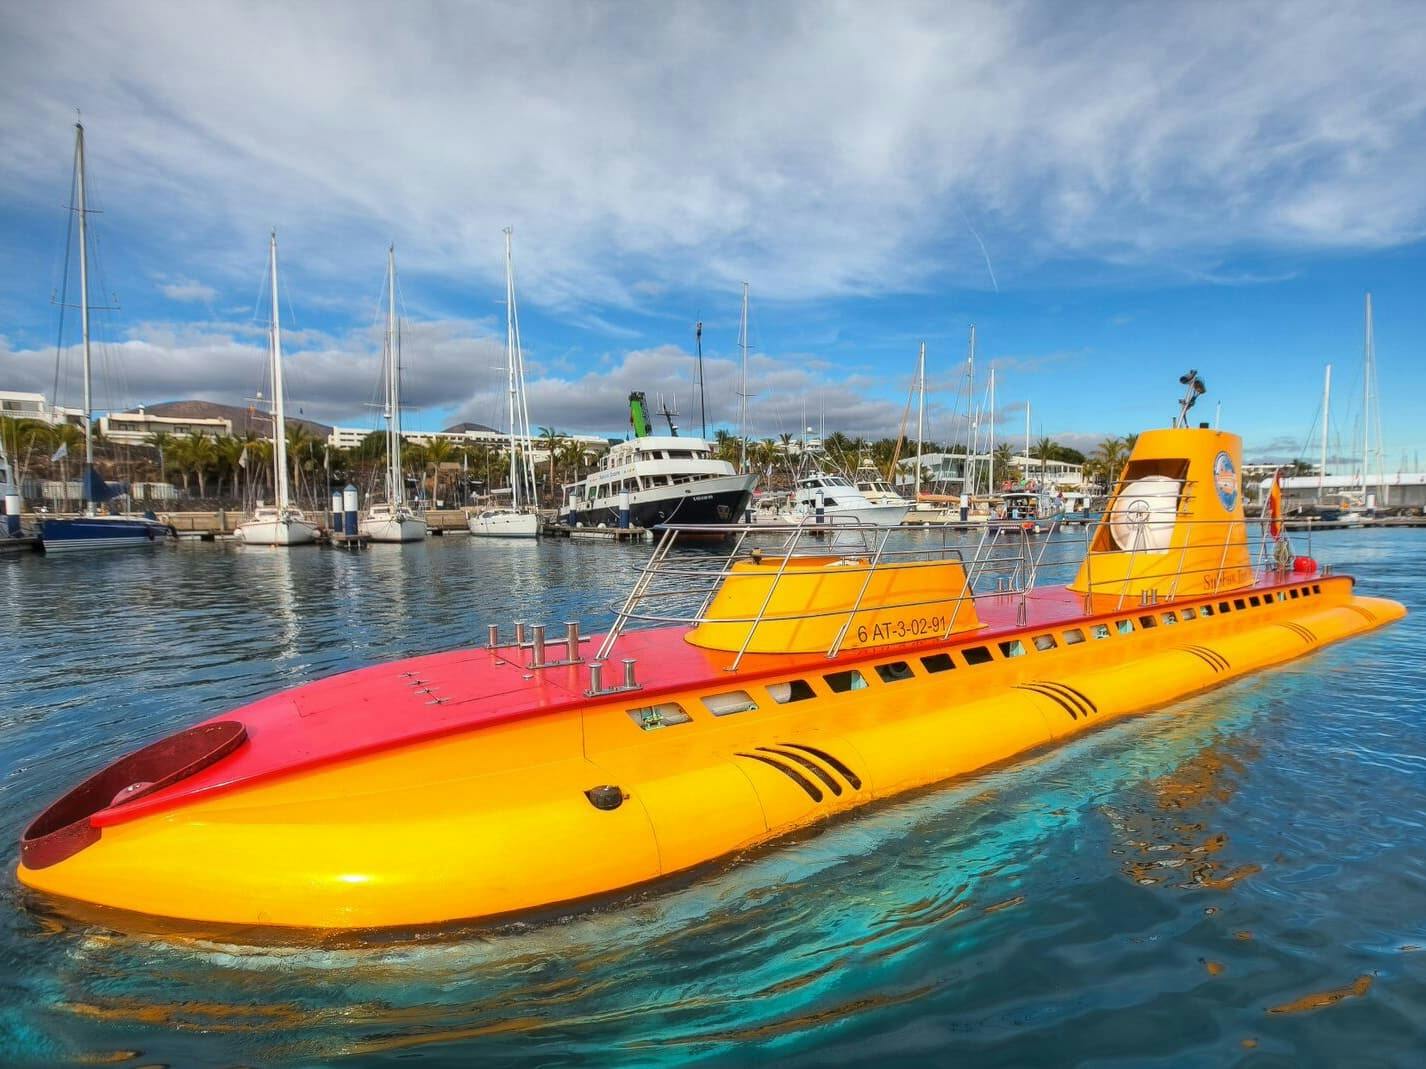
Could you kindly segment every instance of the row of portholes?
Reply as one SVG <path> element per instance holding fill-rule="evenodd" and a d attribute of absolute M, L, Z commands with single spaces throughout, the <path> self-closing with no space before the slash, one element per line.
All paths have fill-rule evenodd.
<path fill-rule="evenodd" d="M 1138 629 L 1143 630 L 1211 617 L 1320 594 L 1320 584 L 1227 600 L 1165 611 L 1158 615 L 1147 614 L 1137 617 Z M 1028 643 L 1018 638 L 997 642 L 1002 657 L 1008 659 L 1026 655 L 1032 649 L 1043 653 L 1057 648 L 1061 640 L 1066 647 L 1092 640 L 1109 639 L 1114 632 L 1125 636 L 1137 630 L 1134 618 L 1127 617 L 1082 628 L 1067 628 L 1056 635 L 1046 632 L 1033 636 Z M 665 702 L 627 710 L 629 716 L 641 729 L 648 730 L 687 723 L 693 719 L 679 702 Z M 760 709 L 749 690 L 740 689 L 699 697 L 703 707 L 716 718 Z M 764 689 L 774 704 L 788 704 L 815 698 L 817 693 L 804 678 L 767 684 Z M 823 674 L 822 679 L 834 695 L 869 688 L 868 678 L 855 668 Z M 899 660 L 873 665 L 874 673 L 886 685 L 915 678 L 917 673 L 907 660 Z M 918 657 L 926 674 L 938 674 L 958 667 L 950 651 Z M 989 646 L 974 646 L 957 650 L 967 668 L 991 662 L 996 659 Z"/>

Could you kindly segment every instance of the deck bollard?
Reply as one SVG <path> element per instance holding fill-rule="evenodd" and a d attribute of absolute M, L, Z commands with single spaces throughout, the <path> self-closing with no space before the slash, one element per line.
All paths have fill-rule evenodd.
<path fill-rule="evenodd" d="M 522 648 L 526 643 L 527 639 L 526 635 L 527 629 L 527 625 L 521 621 L 514 624 L 515 636 L 515 645 Z"/>
<path fill-rule="evenodd" d="M 636 681 L 635 668 L 636 661 L 632 658 L 626 658 L 622 661 L 624 668 L 624 679 L 623 684 L 624 688 L 630 690 L 637 689 L 638 685 Z"/>
<path fill-rule="evenodd" d="M 537 624 L 532 626 L 532 661 L 530 667 L 534 668 L 543 667 L 545 660 L 545 625 Z"/>
<path fill-rule="evenodd" d="M 488 627 L 488 648 L 495 649 L 499 647 L 499 626 L 491 623 Z"/>
<path fill-rule="evenodd" d="M 359 500 L 357 487 L 349 483 L 343 490 L 343 533 L 349 538 L 356 538 L 358 534 L 358 516 Z"/>
<path fill-rule="evenodd" d="M 566 631 L 566 645 L 567 649 L 566 658 L 569 662 L 576 662 L 580 659 L 579 654 L 579 625 L 577 621 L 570 621 L 565 623 Z"/>
<path fill-rule="evenodd" d="M 603 662 L 595 660 L 589 663 L 590 694 L 600 694 L 603 690 L 603 681 L 602 676 Z"/>

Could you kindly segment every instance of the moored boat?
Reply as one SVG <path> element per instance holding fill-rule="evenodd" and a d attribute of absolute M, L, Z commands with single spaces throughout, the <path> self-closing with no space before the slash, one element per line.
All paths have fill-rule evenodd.
<path fill-rule="evenodd" d="M 303 512 L 290 502 L 285 417 L 285 391 L 282 359 L 278 277 L 277 238 L 274 230 L 270 236 L 270 258 L 271 316 L 269 332 L 273 428 L 273 467 L 275 503 L 271 505 L 258 504 L 250 518 L 238 524 L 235 530 L 235 539 L 243 544 L 277 547 L 316 543 L 320 530 L 319 525 L 307 519 Z"/>
<path fill-rule="evenodd" d="M 372 542 L 401 543 L 424 540 L 427 535 L 427 522 L 413 510 L 405 499 L 405 481 L 401 459 L 402 441 L 400 387 L 401 382 L 400 331 L 396 307 L 396 265 L 393 245 L 388 250 L 387 281 L 388 297 L 383 359 L 384 413 L 386 428 L 385 502 L 370 503 L 359 520 L 358 534 Z"/>
<path fill-rule="evenodd" d="M 566 485 L 561 521 L 571 526 L 606 527 L 629 526 L 649 528 L 664 524 L 700 525 L 734 525 L 744 521 L 758 476 L 739 473 L 730 462 L 717 458 L 707 439 L 678 435 L 670 418 L 669 435 L 653 435 L 643 392 L 633 392 L 629 399 L 633 438 L 613 446 L 588 476 L 579 483 Z"/>
<path fill-rule="evenodd" d="M 88 235 L 83 124 L 76 122 L 74 177 L 76 201 L 70 208 L 77 215 L 77 225 L 84 403 L 83 422 L 85 450 L 83 476 L 83 514 L 76 517 L 45 517 L 40 524 L 40 546 L 47 554 L 81 550 L 129 548 L 159 544 L 176 535 L 172 527 L 150 516 L 101 515 L 96 508 L 116 495 L 95 470 L 93 448 L 92 373 L 88 279 Z"/>
<path fill-rule="evenodd" d="M 102 769 L 35 818 L 22 837 L 19 879 L 49 896 L 186 923 L 329 930 L 406 927 L 524 914 L 633 888 L 760 846 L 868 804 L 982 769 L 1391 622 L 1405 613 L 1397 602 L 1355 594 L 1352 579 L 1301 557 L 1245 517 L 1238 484 L 1240 440 L 1217 430 L 1177 427 L 1142 433 L 1100 523 L 1065 537 L 1083 558 L 1065 586 L 1034 585 L 1051 542 L 984 537 L 974 552 L 936 547 L 869 524 L 847 529 L 866 543 L 817 544 L 806 525 L 788 527 L 776 551 L 744 526 L 727 554 L 676 551 L 702 528 L 669 527 L 607 635 L 582 640 L 576 624 L 557 637 L 519 625 L 513 637 L 492 631 L 487 645 L 371 667 L 275 694 L 159 741 Z"/>
<path fill-rule="evenodd" d="M 507 335 L 506 351 L 508 402 L 509 505 L 490 506 L 467 512 L 467 525 L 471 536 L 505 538 L 536 538 L 540 532 L 533 458 L 531 454 L 531 436 L 516 299 L 512 244 L 513 230 L 507 226 L 503 232 L 505 236 Z"/>

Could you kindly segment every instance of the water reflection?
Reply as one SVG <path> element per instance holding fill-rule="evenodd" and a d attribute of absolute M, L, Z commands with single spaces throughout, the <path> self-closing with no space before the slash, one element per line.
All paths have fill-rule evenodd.
<path fill-rule="evenodd" d="M 1312 1050 L 1339 1063 L 1368 1050 L 1383 1063 L 1412 1061 L 1413 948 L 1426 943 L 1426 858 L 1412 848 L 1426 822 L 1419 770 L 1426 762 L 1426 669 L 1415 652 L 1426 635 L 1426 584 L 1412 543 L 1352 543 L 1379 560 L 1361 585 L 1403 595 L 1418 613 L 1396 628 L 1106 730 L 1029 763 L 861 814 L 800 841 L 553 923 L 444 935 L 361 949 L 234 946 L 202 941 L 137 939 L 22 908 L 12 879 L 0 884 L 0 1062 L 43 1065 L 120 1056 L 179 1065 L 394 1064 L 415 1057 L 450 1063 L 744 1064 L 752 1051 L 786 1064 L 988 1061 L 1233 1062 L 1251 1042 L 1266 1051 Z M 0 660 L 10 673 L 8 701 L 0 706 L 0 841 L 12 866 L 20 822 L 101 760 L 181 725 L 292 683 L 379 660 L 482 642 L 485 623 L 577 619 L 595 629 L 648 554 L 648 547 L 564 542 L 505 544 L 455 537 L 410 547 L 262 554 L 191 544 L 134 559 L 0 561 L 0 590 L 12 628 L 0 628 Z"/>

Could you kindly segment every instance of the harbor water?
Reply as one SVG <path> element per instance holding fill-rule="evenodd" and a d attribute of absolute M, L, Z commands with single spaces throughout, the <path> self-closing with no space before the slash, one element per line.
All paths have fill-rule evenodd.
<path fill-rule="evenodd" d="M 1426 531 L 1340 531 L 1315 536 L 1316 556 L 1356 575 L 1360 592 L 1402 599 L 1413 614 L 1395 626 L 1115 725 L 1046 755 L 863 812 L 779 848 L 736 859 L 674 884 L 542 922 L 353 945 L 246 947 L 198 939 L 139 937 L 64 919 L 12 878 L 21 827 L 51 799 L 116 754 L 275 690 L 373 662 L 483 642 L 487 623 L 579 621 L 602 629 L 649 546 L 445 538 L 355 552 L 200 544 L 110 554 L 0 557 L 0 1065 L 349 1066 L 440 1065 L 919 1065 L 1416 1065 L 1426 1044 Z"/>

